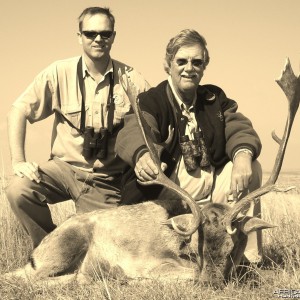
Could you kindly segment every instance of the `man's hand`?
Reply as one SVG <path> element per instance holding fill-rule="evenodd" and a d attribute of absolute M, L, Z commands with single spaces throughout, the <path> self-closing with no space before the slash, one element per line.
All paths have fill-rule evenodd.
<path fill-rule="evenodd" d="M 15 174 L 20 177 L 24 177 L 25 176 L 32 181 L 34 180 L 35 181 L 38 183 L 42 180 L 38 171 L 38 164 L 34 162 L 19 162 L 14 164 L 13 163 L 13 168 L 14 174 Z"/>
<path fill-rule="evenodd" d="M 233 165 L 231 177 L 231 183 L 230 190 L 228 194 L 233 196 L 233 200 L 237 202 L 239 194 L 249 187 L 248 186 L 252 179 L 252 159 L 251 155 L 248 154 L 243 152 L 239 152 L 236 156 L 234 160 Z"/>
<path fill-rule="evenodd" d="M 154 180 L 158 174 L 158 169 L 152 159 L 149 152 L 146 152 L 139 158 L 134 168 L 136 175 L 140 181 L 144 181 L 142 182 Z M 163 163 L 161 163 L 161 168 L 163 171 L 167 169 L 167 164 Z"/>

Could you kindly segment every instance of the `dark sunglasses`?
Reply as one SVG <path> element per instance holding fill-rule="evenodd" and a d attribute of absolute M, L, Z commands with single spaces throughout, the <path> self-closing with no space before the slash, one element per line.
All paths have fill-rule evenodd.
<path fill-rule="evenodd" d="M 100 32 L 94 31 L 82 31 L 82 32 L 88 39 L 92 39 L 94 40 L 99 34 L 102 39 L 108 39 L 113 35 L 113 31 L 98 31 Z"/>

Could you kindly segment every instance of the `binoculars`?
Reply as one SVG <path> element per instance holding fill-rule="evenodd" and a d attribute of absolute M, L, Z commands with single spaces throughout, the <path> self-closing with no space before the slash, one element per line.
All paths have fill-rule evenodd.
<path fill-rule="evenodd" d="M 108 139 L 108 129 L 104 127 L 100 128 L 99 132 L 95 132 L 94 127 L 88 125 L 85 129 L 83 136 L 84 137 L 83 148 L 83 155 L 86 159 L 90 159 L 94 157 L 98 159 L 105 159 L 107 155 Z"/>
<path fill-rule="evenodd" d="M 180 145 L 181 151 L 185 165 L 186 170 L 189 172 L 194 170 L 198 167 L 205 168 L 210 166 L 210 162 L 209 160 L 207 148 L 204 141 L 203 134 L 201 131 L 198 131 L 193 134 L 194 140 L 190 140 L 188 135 L 181 136 L 180 139 Z"/>

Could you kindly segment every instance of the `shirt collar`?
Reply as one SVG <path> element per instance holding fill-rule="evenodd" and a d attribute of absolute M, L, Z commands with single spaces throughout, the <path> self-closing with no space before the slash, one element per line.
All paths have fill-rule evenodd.
<path fill-rule="evenodd" d="M 83 56 L 82 59 L 82 69 L 84 76 L 83 74 L 83 79 L 88 76 L 91 76 L 85 62 Z M 113 63 L 111 58 L 110 58 L 107 68 L 104 74 L 103 78 L 105 78 L 107 74 L 112 73 L 113 73 Z"/>

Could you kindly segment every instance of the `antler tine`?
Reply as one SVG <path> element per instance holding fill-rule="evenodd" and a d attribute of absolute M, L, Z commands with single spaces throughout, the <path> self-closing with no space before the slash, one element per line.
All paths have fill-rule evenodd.
<path fill-rule="evenodd" d="M 260 188 L 254 191 L 246 196 L 237 203 L 225 216 L 223 221 L 229 234 L 235 233 L 235 230 L 232 230 L 231 223 L 235 219 L 239 212 L 246 208 L 250 203 L 259 197 L 273 190 L 276 190 L 275 184 L 279 175 L 282 165 L 286 149 L 287 144 L 290 134 L 293 122 L 299 106 L 300 98 L 300 76 L 296 77 L 291 67 L 289 59 L 287 57 L 286 63 L 284 69 L 281 74 L 280 78 L 276 81 L 286 95 L 288 102 L 288 114 L 285 127 L 284 133 L 281 139 L 273 132 L 272 135 L 273 139 L 279 144 L 279 148 L 271 174 L 269 178 L 265 184 Z M 281 190 L 282 191 L 286 191 L 289 189 Z"/>
<path fill-rule="evenodd" d="M 158 174 L 155 179 L 147 182 L 143 182 L 139 181 L 140 184 L 146 185 L 150 185 L 157 184 L 162 185 L 170 189 L 176 193 L 182 199 L 187 203 L 191 210 L 194 217 L 192 226 L 189 230 L 185 231 L 180 230 L 174 223 L 174 230 L 179 234 L 185 236 L 189 236 L 195 232 L 198 228 L 201 220 L 201 216 L 200 209 L 196 202 L 193 199 L 186 191 L 182 189 L 167 177 L 162 170 L 160 160 L 157 152 L 153 142 L 150 138 L 152 134 L 148 124 L 147 123 L 139 106 L 138 92 L 134 84 L 130 81 L 129 81 L 127 75 L 126 78 L 127 82 L 125 84 L 123 77 L 119 75 L 121 84 L 126 91 L 134 111 L 141 131 L 146 145 L 153 161 L 156 165 L 158 169 Z"/>

